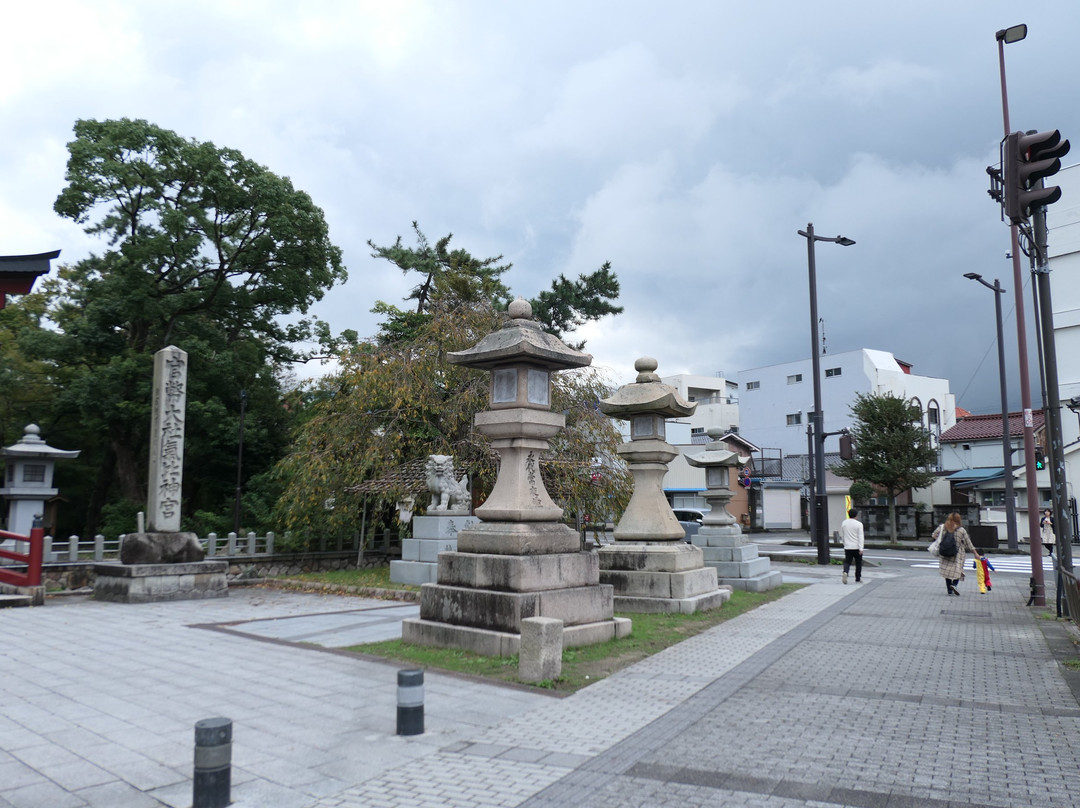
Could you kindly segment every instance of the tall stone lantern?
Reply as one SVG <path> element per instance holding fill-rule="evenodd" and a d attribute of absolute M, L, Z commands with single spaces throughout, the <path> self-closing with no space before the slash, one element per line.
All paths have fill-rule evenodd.
<path fill-rule="evenodd" d="M 704 519 L 702 527 L 693 538 L 693 543 L 701 548 L 706 565 L 716 570 L 718 582 L 740 590 L 763 592 L 782 584 L 782 573 L 772 569 L 770 559 L 759 555 L 757 545 L 748 541 L 737 522 L 726 509 L 733 495 L 730 485 L 732 468 L 744 466 L 749 458 L 740 456 L 726 447 L 720 439 L 724 431 L 715 426 L 706 431 L 710 439 L 703 452 L 686 457 L 689 465 L 705 470 L 707 488 L 705 497 L 711 509 Z"/>
<path fill-rule="evenodd" d="M 463 648 L 491 656 L 509 656 L 519 652 L 522 619 L 538 617 L 562 620 L 565 646 L 591 644 L 629 633 L 629 621 L 614 619 L 612 587 L 600 585 L 597 557 L 581 550 L 578 532 L 560 522 L 562 511 L 547 492 L 540 474 L 540 456 L 549 448 L 548 440 L 565 426 L 565 416 L 551 411 L 551 375 L 560 370 L 589 366 L 591 355 L 571 349 L 532 320 L 531 305 L 519 298 L 508 306 L 509 322 L 469 349 L 448 354 L 450 363 L 489 371 L 489 409 L 475 415 L 476 430 L 489 437 L 500 461 L 496 482 L 486 501 L 474 511 L 480 522 L 457 533 L 457 552 L 439 552 L 437 582 L 421 586 L 420 618 L 403 621 L 403 640 L 417 644 Z"/>
<path fill-rule="evenodd" d="M 602 547 L 598 551 L 601 581 L 614 586 L 616 606 L 622 611 L 691 613 L 719 607 L 730 597 L 731 589 L 718 587 L 716 572 L 704 565 L 702 550 L 685 542 L 685 534 L 664 494 L 663 483 L 669 462 L 678 455 L 678 450 L 666 442 L 666 418 L 689 416 L 697 406 L 683 400 L 676 389 L 663 383 L 656 373 L 657 361 L 650 357 L 642 357 L 635 362 L 636 382 L 622 387 L 611 397 L 600 401 L 599 408 L 605 415 L 630 421 L 631 440 L 618 446 L 618 454 L 626 460 L 634 480 L 632 497 L 614 532 L 615 544 Z"/>

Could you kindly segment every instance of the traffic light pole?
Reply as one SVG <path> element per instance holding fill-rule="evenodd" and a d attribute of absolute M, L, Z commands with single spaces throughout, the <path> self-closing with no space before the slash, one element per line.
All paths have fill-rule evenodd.
<path fill-rule="evenodd" d="M 1010 232 L 1019 361 L 1019 377 L 1023 418 L 1025 472 L 1029 536 L 1030 540 L 1033 590 L 1033 604 L 1045 607 L 1045 588 L 1042 564 L 1038 510 L 1038 488 L 1035 465 L 1034 442 L 1034 429 L 1031 402 L 1025 311 L 1023 296 L 1023 281 L 1019 246 L 1018 225 L 1010 220 Z M 1004 52 L 1005 41 L 1018 41 L 1010 38 L 1010 28 L 997 32 L 1004 132 L 1006 140 L 1010 134 L 1010 127 Z M 1025 25 L 1020 39 L 1027 33 Z"/>

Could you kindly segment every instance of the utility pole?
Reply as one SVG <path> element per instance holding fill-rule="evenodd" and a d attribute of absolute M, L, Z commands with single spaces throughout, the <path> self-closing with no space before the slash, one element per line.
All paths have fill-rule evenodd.
<path fill-rule="evenodd" d="M 1034 209 L 1032 216 L 1036 262 L 1035 274 L 1040 305 L 1041 336 L 1045 367 L 1047 404 L 1046 427 L 1049 440 L 1049 465 L 1052 488 L 1052 505 L 1059 567 L 1071 572 L 1073 567 L 1071 550 L 1072 524 L 1067 505 L 1068 498 L 1063 446 L 1060 391 L 1056 358 L 1056 341 L 1054 331 L 1050 280 L 1045 206 Z"/>

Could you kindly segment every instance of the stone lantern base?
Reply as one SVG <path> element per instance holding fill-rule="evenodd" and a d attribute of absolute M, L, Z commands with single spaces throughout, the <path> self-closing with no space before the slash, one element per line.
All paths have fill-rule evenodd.
<path fill-rule="evenodd" d="M 763 592 L 779 587 L 783 583 L 781 571 L 771 569 L 770 558 L 759 556 L 757 544 L 748 541 L 737 524 L 720 527 L 712 527 L 706 524 L 692 538 L 694 545 L 703 551 L 705 564 L 715 571 L 719 582 L 736 589 L 754 592 Z"/>
<path fill-rule="evenodd" d="M 618 542 L 598 549 L 601 583 L 612 584 L 615 594 L 615 607 L 620 611 L 640 613 L 678 613 L 689 614 L 718 608 L 730 598 L 732 589 L 727 586 L 718 586 L 716 570 L 704 565 L 704 555 L 700 548 L 681 542 Z"/>
<path fill-rule="evenodd" d="M 421 586 L 420 618 L 403 621 L 402 639 L 409 643 L 442 647 L 455 647 L 490 656 L 511 656 L 519 652 L 522 619 L 536 617 L 554 618 L 563 621 L 563 647 L 598 643 L 630 634 L 630 621 L 613 617 L 613 587 L 600 584 L 597 555 L 581 551 L 578 534 L 567 526 L 555 523 L 513 523 L 485 522 L 458 533 L 458 552 L 441 552 L 438 557 L 438 582 Z"/>

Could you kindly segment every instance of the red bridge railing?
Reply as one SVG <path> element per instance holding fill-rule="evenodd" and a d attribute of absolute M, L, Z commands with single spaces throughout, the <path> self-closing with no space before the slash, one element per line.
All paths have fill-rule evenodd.
<path fill-rule="evenodd" d="M 0 548 L 0 558 L 6 558 L 27 566 L 24 571 L 17 571 L 0 565 L 0 583 L 23 587 L 40 586 L 44 545 L 44 529 L 40 527 L 32 527 L 29 537 L 22 535 L 0 530 L 0 542 L 11 540 L 28 544 L 27 552 L 17 552 Z"/>

